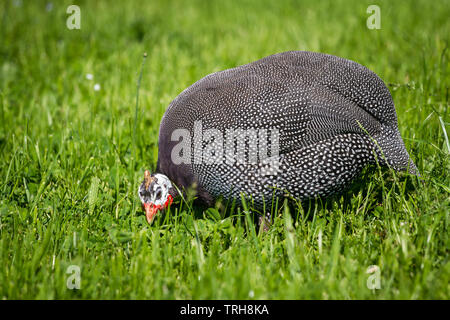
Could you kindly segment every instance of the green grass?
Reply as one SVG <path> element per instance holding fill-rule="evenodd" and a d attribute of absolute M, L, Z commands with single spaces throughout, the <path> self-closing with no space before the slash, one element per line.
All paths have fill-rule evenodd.
<path fill-rule="evenodd" d="M 81 30 L 68 30 L 66 9 L 73 1 L 54 1 L 52 11 L 46 11 L 46 1 L 7 1 L 0 3 L 0 298 L 5 299 L 192 299 L 450 299 L 449 229 L 450 193 L 448 128 L 449 124 L 449 65 L 450 5 L 448 1 L 241 1 L 166 1 L 112 2 L 76 1 L 81 9 Z M 225 217 L 213 208 L 206 210 L 191 206 L 191 201 L 176 202 L 168 213 L 149 227 L 141 210 L 136 190 L 146 168 L 156 169 L 159 122 L 167 106 L 186 87 L 209 73 L 247 63 L 271 54 L 289 50 L 305 50 L 329 53 L 359 62 L 377 73 L 389 86 L 395 102 L 402 136 L 425 181 L 386 171 L 367 169 L 348 192 L 327 201 L 312 201 L 301 206 L 286 206 L 281 199 L 274 211 L 274 224 L 268 232 L 259 232 L 245 210 L 229 210 Z M 367 6 L 377 3 L 381 9 L 381 30 L 366 29 Z M 70 264 L 81 267 L 81 290 L 69 290 L 66 285 Z M 367 270 L 371 265 L 379 265 L 381 289 L 367 289 Z M 148 53 L 142 76 L 139 107 L 135 123 L 136 86 L 144 51 Z M 93 91 L 94 83 L 101 84 L 101 90 Z M 95 75 L 93 80 L 86 80 L 87 73 Z"/>

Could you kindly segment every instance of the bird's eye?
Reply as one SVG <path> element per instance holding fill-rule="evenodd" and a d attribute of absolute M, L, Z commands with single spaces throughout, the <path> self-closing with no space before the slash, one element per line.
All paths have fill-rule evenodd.
<path fill-rule="evenodd" d="M 159 199 L 161 198 L 161 194 L 162 194 L 161 190 L 158 190 L 156 194 L 156 198 Z"/>

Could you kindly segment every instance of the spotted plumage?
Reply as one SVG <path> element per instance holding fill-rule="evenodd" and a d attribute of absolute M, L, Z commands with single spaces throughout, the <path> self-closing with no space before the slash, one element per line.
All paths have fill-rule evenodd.
<path fill-rule="evenodd" d="M 182 189 L 196 183 L 199 197 L 210 203 L 219 195 L 229 198 L 239 198 L 241 192 L 251 196 L 257 205 L 287 192 L 297 199 L 305 199 L 333 194 L 348 186 L 366 165 L 377 161 L 382 165 L 388 165 L 397 170 L 408 170 L 413 174 L 418 173 L 406 150 L 397 127 L 397 118 L 392 98 L 388 89 L 377 75 L 363 66 L 342 58 L 319 53 L 293 51 L 273 55 L 246 65 L 208 75 L 183 91 L 169 106 L 161 121 L 159 139 L 159 152 L 157 172 L 166 176 Z M 215 150 L 226 143 L 226 135 L 229 129 L 244 131 L 243 143 L 232 142 L 234 153 L 242 152 L 245 161 L 227 161 L 227 152 L 218 153 L 218 161 L 207 161 L 212 152 L 196 152 L 208 148 Z M 182 128 L 191 134 L 191 150 L 186 150 L 189 160 L 182 163 L 174 162 L 173 150 L 181 141 L 173 132 Z M 254 138 L 270 136 L 272 132 L 278 133 L 277 139 L 268 139 L 265 148 L 269 150 L 266 157 L 250 147 Z M 222 134 L 223 140 L 216 138 L 199 140 L 193 135 L 200 123 L 202 132 L 213 132 Z M 274 141 L 278 141 L 278 147 L 273 151 Z M 277 166 L 270 165 L 269 161 L 277 161 Z"/>

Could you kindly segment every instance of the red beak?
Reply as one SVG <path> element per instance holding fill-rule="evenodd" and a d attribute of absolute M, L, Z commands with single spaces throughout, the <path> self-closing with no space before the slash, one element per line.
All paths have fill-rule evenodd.
<path fill-rule="evenodd" d="M 153 204 L 146 203 L 145 202 L 144 207 L 146 214 L 146 218 L 149 224 L 152 224 L 153 221 L 159 209 L 159 208 L 153 205 Z"/>
<path fill-rule="evenodd" d="M 144 203 L 143 206 L 146 213 L 146 217 L 149 224 L 153 224 L 152 223 L 156 215 L 159 211 L 167 208 L 173 201 L 173 197 L 169 194 L 167 199 L 163 206 L 159 205 L 155 205 L 150 203 Z"/>

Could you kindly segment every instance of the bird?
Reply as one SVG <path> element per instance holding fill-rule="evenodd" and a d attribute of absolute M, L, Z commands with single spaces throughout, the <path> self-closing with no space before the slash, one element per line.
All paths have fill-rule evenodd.
<path fill-rule="evenodd" d="M 327 197 L 345 190 L 367 165 L 376 164 L 420 176 L 419 172 L 409 155 L 400 134 L 394 102 L 389 90 L 379 76 L 364 66 L 347 59 L 323 53 L 303 51 L 289 51 L 272 55 L 244 65 L 210 74 L 199 80 L 180 93 L 170 104 L 162 117 L 159 130 L 157 167 L 154 173 L 146 170 L 138 191 L 148 222 L 152 223 L 158 212 L 165 210 L 182 191 L 194 186 L 198 200 L 212 206 L 216 198 L 239 199 L 243 195 L 250 197 L 256 208 L 262 208 L 268 201 L 287 194 L 299 200 Z"/>

